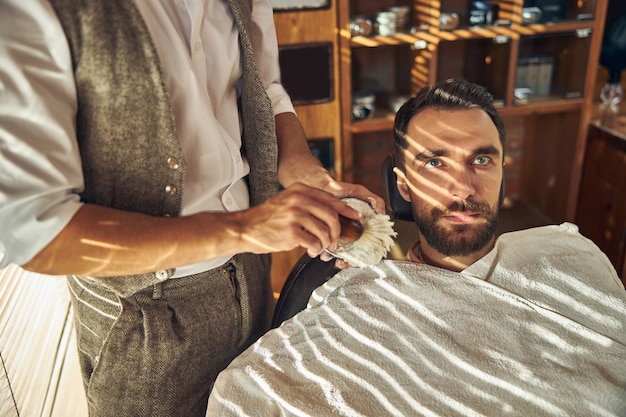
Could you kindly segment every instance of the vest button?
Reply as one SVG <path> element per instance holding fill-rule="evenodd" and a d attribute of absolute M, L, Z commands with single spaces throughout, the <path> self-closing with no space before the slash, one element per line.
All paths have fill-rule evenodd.
<path fill-rule="evenodd" d="M 168 272 L 165 270 L 160 270 L 155 273 L 156 277 L 159 281 L 164 281 L 168 279 Z"/>
<path fill-rule="evenodd" d="M 176 186 L 172 185 L 167 185 L 165 188 L 165 192 L 171 195 L 175 195 L 177 193 L 177 189 Z"/>
<path fill-rule="evenodd" d="M 179 168 L 180 166 L 178 159 L 174 157 L 169 157 L 167 160 L 168 166 L 171 168 L 169 169 L 175 170 Z"/>

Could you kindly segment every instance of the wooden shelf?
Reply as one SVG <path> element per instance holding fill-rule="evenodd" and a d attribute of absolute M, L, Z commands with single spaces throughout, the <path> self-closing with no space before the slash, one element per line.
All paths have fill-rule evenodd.
<path fill-rule="evenodd" d="M 394 119 L 395 115 L 391 112 L 377 110 L 374 115 L 372 119 L 354 122 L 351 124 L 351 128 L 352 132 L 356 134 L 360 133 L 390 130 L 393 128 Z"/>
<path fill-rule="evenodd" d="M 585 104 L 584 99 L 571 99 L 567 100 L 551 99 L 548 98 L 541 102 L 536 101 L 532 103 L 505 107 L 501 105 L 498 109 L 499 113 L 504 117 L 526 116 L 533 115 L 561 113 L 580 111 Z M 351 122 L 351 132 L 354 134 L 382 131 L 392 131 L 395 115 L 392 111 L 376 110 L 373 117 L 367 120 L 355 121 Z"/>
<path fill-rule="evenodd" d="M 586 104 L 584 99 L 561 99 L 549 97 L 541 100 L 537 99 L 531 103 L 508 106 L 498 106 L 498 111 L 502 117 L 508 117 L 538 115 L 544 114 L 567 113 L 581 110 Z M 384 131 L 393 129 L 393 125 L 396 114 L 390 111 L 377 109 L 371 119 L 351 122 L 351 133 L 358 134 L 370 132 Z"/>
<path fill-rule="evenodd" d="M 587 20 L 583 21 L 578 21 L 554 23 L 525 25 L 513 24 L 512 26 L 512 30 L 524 36 L 529 36 L 541 34 L 546 34 L 575 31 L 580 30 L 592 30 L 595 26 L 595 20 Z"/>
<path fill-rule="evenodd" d="M 413 45 L 417 42 L 421 41 L 425 41 L 429 43 L 437 43 L 440 39 L 431 33 L 424 31 L 411 34 L 407 33 L 398 33 L 392 36 L 357 36 L 350 38 L 351 47 L 356 48 L 363 47 L 372 48 L 388 46 Z"/>
<path fill-rule="evenodd" d="M 551 99 L 547 98 L 544 100 L 536 100 L 527 104 L 522 104 L 498 108 L 499 113 L 503 116 L 523 116 L 539 114 L 547 114 L 562 113 L 576 111 L 581 111 L 585 105 L 585 99 Z"/>

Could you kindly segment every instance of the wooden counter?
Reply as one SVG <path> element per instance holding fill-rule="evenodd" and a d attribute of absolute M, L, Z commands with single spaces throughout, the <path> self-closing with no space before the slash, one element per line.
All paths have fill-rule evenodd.
<path fill-rule="evenodd" d="M 626 101 L 622 102 L 618 112 L 612 112 L 600 104 L 596 103 L 592 109 L 592 115 L 590 121 L 590 125 L 594 126 L 619 139 L 626 140 Z"/>

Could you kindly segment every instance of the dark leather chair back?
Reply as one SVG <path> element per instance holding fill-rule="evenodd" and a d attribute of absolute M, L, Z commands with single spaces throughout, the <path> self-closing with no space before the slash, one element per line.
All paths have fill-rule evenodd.
<path fill-rule="evenodd" d="M 340 271 L 336 266 L 333 260 L 326 262 L 319 259 L 319 257 L 311 258 L 305 253 L 299 260 L 289 274 L 284 284 L 275 308 L 272 323 L 272 328 L 278 327 L 284 321 L 292 317 L 297 313 L 305 308 L 312 293 L 315 289 L 323 284 L 338 272 Z"/>

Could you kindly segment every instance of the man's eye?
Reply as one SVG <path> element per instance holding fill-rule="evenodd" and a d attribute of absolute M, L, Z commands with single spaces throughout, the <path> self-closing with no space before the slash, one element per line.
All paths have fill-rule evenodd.
<path fill-rule="evenodd" d="M 491 162 L 491 158 L 490 158 L 486 156 L 480 156 L 476 158 L 474 163 L 478 165 L 483 165 L 487 164 Z"/>
<path fill-rule="evenodd" d="M 441 165 L 441 161 L 437 159 L 431 159 L 426 162 L 426 166 L 429 167 L 438 167 Z"/>

